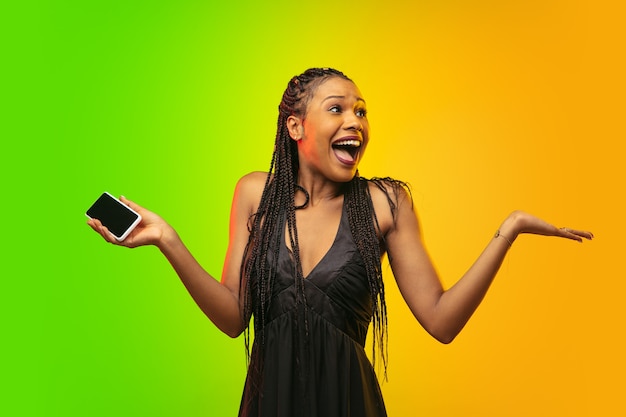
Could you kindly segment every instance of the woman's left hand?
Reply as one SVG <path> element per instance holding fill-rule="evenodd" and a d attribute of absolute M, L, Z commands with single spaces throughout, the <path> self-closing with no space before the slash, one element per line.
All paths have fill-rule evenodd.
<path fill-rule="evenodd" d="M 500 231 L 503 235 L 508 237 L 513 240 L 520 234 L 524 233 L 548 236 L 553 236 L 565 238 L 581 242 L 585 239 L 590 240 L 594 237 L 592 232 L 564 227 L 557 227 L 537 217 L 522 211 L 515 211 L 508 216 L 501 226 Z"/>

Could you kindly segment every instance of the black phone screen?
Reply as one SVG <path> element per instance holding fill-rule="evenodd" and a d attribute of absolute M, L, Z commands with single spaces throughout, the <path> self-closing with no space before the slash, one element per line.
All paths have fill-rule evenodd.
<path fill-rule="evenodd" d="M 86 214 L 91 218 L 98 219 L 103 225 L 107 227 L 112 234 L 120 238 L 138 218 L 138 215 L 132 211 L 126 206 L 107 193 L 103 193 L 87 211 Z"/>

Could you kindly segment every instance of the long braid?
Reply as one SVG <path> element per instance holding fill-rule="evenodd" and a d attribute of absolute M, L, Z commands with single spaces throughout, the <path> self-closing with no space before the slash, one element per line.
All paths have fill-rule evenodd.
<path fill-rule="evenodd" d="M 249 358 L 255 354 L 257 368 L 249 370 L 253 389 L 258 389 L 263 365 L 265 315 L 270 305 L 279 252 L 284 235 L 279 234 L 286 220 L 289 239 L 295 266 L 295 285 L 297 310 L 304 327 L 298 330 L 307 334 L 308 328 L 304 290 L 304 279 L 300 257 L 295 211 L 300 207 L 295 207 L 295 194 L 298 189 L 305 191 L 298 186 L 297 179 L 299 165 L 296 141 L 290 137 L 287 127 L 288 116 L 305 117 L 308 103 L 318 86 L 331 77 L 339 77 L 349 80 L 342 72 L 329 68 L 312 68 L 290 80 L 280 102 L 274 151 L 258 210 L 250 219 L 250 236 L 245 249 L 241 270 L 241 290 L 243 299 L 246 351 Z M 378 230 L 367 181 L 357 175 L 348 186 L 345 196 L 351 231 L 365 265 L 373 306 L 374 362 L 378 345 L 386 372 L 386 335 L 387 319 L 381 268 L 381 252 L 380 241 L 383 237 Z M 255 348 L 252 352 L 248 322 L 254 314 Z M 378 187 L 387 193 L 388 199 L 392 203 L 386 187 L 377 183 Z M 306 345 L 299 348 L 306 349 Z"/>
<path fill-rule="evenodd" d="M 385 239 L 380 230 L 373 206 L 369 187 L 370 183 L 374 184 L 386 197 L 394 218 L 397 206 L 396 200 L 401 188 L 409 189 L 406 183 L 389 178 L 378 178 L 366 179 L 361 177 L 357 174 L 351 182 L 345 197 L 350 228 L 359 252 L 363 260 L 366 270 L 373 309 L 372 317 L 373 335 L 372 355 L 374 368 L 378 352 L 383 363 L 384 375 L 386 379 L 387 359 L 387 313 L 381 263 L 382 250 L 386 249 Z"/>
<path fill-rule="evenodd" d="M 381 254 L 379 240 L 375 230 L 372 226 L 373 211 L 369 203 L 365 198 L 369 195 L 367 182 L 356 176 L 352 181 L 347 193 L 347 212 L 351 231 L 355 239 L 356 245 L 365 265 L 373 308 L 373 359 L 377 358 L 375 349 L 377 345 L 382 348 L 384 339 L 386 335 L 386 319 L 384 297 L 384 288 L 380 263 Z M 384 352 L 380 351 L 383 355 L 383 361 L 386 365 Z"/>

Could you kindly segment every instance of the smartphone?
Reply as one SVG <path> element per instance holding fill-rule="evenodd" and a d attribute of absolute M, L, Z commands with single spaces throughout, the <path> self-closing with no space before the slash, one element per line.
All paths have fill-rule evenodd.
<path fill-rule="evenodd" d="M 87 217 L 99 220 L 113 235 L 119 241 L 123 241 L 128 235 L 140 222 L 142 218 L 138 213 L 107 192 L 104 192 L 93 204 L 86 212 Z"/>

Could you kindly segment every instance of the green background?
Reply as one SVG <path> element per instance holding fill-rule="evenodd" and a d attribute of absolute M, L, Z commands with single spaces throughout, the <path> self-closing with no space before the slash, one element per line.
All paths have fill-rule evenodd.
<path fill-rule="evenodd" d="M 6 265 L 2 309 L 4 335 L 1 414 L 8 416 L 139 416 L 236 415 L 246 366 L 243 340 L 232 340 L 219 333 L 195 306 L 162 256 L 153 247 L 127 251 L 105 244 L 86 227 L 84 212 L 103 190 L 125 195 L 157 211 L 173 224 L 205 267 L 219 277 L 227 240 L 229 204 L 236 179 L 250 170 L 268 168 L 275 122 L 275 105 L 292 70 L 281 68 L 253 34 L 260 31 L 279 42 L 281 30 L 265 24 L 259 15 L 262 5 L 201 2 L 38 2 L 3 9 L 4 67 L 5 133 L 2 174 L 5 206 L 3 256 Z M 259 146 L 249 146 L 252 136 Z"/>

